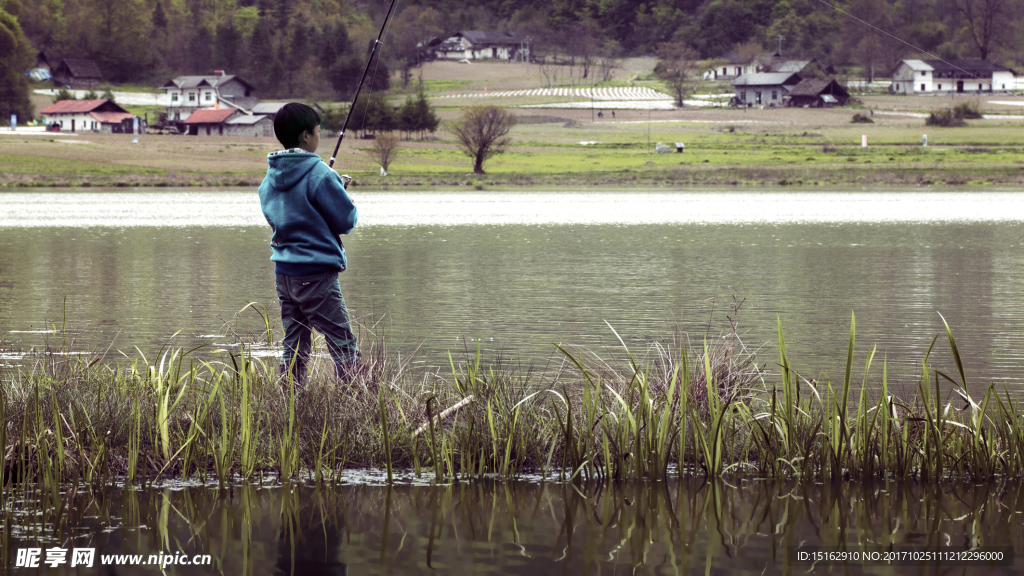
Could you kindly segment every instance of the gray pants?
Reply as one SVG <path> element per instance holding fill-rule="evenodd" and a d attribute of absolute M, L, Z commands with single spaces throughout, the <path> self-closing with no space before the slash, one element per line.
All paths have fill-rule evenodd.
<path fill-rule="evenodd" d="M 295 361 L 293 376 L 297 384 L 301 384 L 304 379 L 312 346 L 312 333 L 314 329 L 324 335 L 328 349 L 335 363 L 337 376 L 341 376 L 350 371 L 359 360 L 360 356 L 357 340 L 351 329 L 349 316 L 341 292 L 337 272 L 306 276 L 276 275 L 277 290 L 281 307 L 281 316 L 285 332 L 281 369 L 283 375 Z"/>

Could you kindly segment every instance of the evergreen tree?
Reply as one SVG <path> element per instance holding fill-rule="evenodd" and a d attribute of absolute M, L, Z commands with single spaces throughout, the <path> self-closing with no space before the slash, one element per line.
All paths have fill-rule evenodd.
<path fill-rule="evenodd" d="M 226 70 L 230 73 L 234 72 L 241 41 L 241 35 L 231 22 L 227 22 L 217 27 L 216 33 L 215 50 L 215 62 L 217 67 Z"/>
<path fill-rule="evenodd" d="M 0 9 L 0 113 L 5 121 L 14 113 L 23 122 L 29 120 L 33 114 L 33 107 L 29 98 L 29 85 L 28 78 L 24 73 L 33 64 L 34 52 L 28 40 L 23 33 L 16 17 Z"/>
<path fill-rule="evenodd" d="M 398 120 L 392 107 L 381 92 L 373 92 L 369 94 L 362 93 L 356 101 L 353 113 L 349 122 L 348 129 L 364 132 L 391 131 L 398 128 Z"/>
<path fill-rule="evenodd" d="M 187 74 L 207 74 L 211 73 L 213 68 L 212 37 L 206 26 L 198 26 L 188 45 L 188 55 L 187 62 L 189 69 Z"/>
<path fill-rule="evenodd" d="M 152 13 L 152 22 L 154 27 L 162 29 L 166 28 L 168 21 L 161 2 L 158 1 Z"/>
<path fill-rule="evenodd" d="M 257 23 L 249 42 L 249 48 L 245 56 L 244 69 L 248 80 L 253 83 L 263 96 L 268 96 L 277 92 L 281 68 L 274 46 L 273 37 L 273 24 L 269 18 L 263 17 Z"/>

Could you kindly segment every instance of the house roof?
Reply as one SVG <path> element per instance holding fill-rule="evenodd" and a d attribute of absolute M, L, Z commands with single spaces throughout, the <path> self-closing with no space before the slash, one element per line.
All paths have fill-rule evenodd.
<path fill-rule="evenodd" d="M 127 112 L 107 112 L 92 112 L 90 115 L 101 123 L 108 124 L 119 124 L 126 119 L 130 119 L 136 117 L 132 114 Z"/>
<path fill-rule="evenodd" d="M 800 74 L 789 72 L 778 72 L 776 73 L 763 73 L 745 74 L 738 77 L 731 84 L 735 86 L 747 85 L 754 86 L 785 85 L 797 84 L 801 79 Z"/>
<path fill-rule="evenodd" d="M 215 87 L 219 85 L 227 83 L 233 79 L 243 84 L 251 90 L 255 90 L 253 86 L 241 78 L 235 75 L 196 75 L 194 76 L 180 76 L 170 80 L 161 87 L 163 89 L 184 89 L 204 87 Z"/>
<path fill-rule="evenodd" d="M 253 106 L 251 110 L 256 114 L 275 114 L 288 103 L 282 102 L 262 102 Z"/>
<path fill-rule="evenodd" d="M 772 72 L 801 72 L 812 60 L 795 60 L 775 59 L 770 63 L 768 68 Z"/>
<path fill-rule="evenodd" d="M 1007 71 L 1017 74 L 1012 69 L 992 63 L 986 60 L 902 60 L 906 66 L 915 71 L 960 72 L 965 72 L 973 74 L 982 74 L 989 75 L 995 72 L 1003 72 Z"/>
<path fill-rule="evenodd" d="M 64 58 L 58 66 L 58 70 L 66 68 L 71 75 L 78 79 L 102 79 L 102 74 L 93 60 L 84 59 Z"/>
<path fill-rule="evenodd" d="M 265 115 L 244 115 L 240 114 L 230 118 L 224 123 L 229 124 L 234 124 L 249 125 L 256 124 L 265 119 L 269 119 L 269 117 Z"/>
<path fill-rule="evenodd" d="M 95 100 L 63 100 L 55 103 L 40 111 L 41 114 L 65 114 L 99 112 L 118 112 L 127 113 L 127 111 L 112 101 L 105 99 L 99 99 Z"/>
<path fill-rule="evenodd" d="M 1013 71 L 1006 67 L 995 64 L 986 60 L 926 60 L 925 63 L 931 66 L 933 70 L 941 72 L 950 72 L 963 71 L 976 74 L 990 74 L 994 72 L 1007 71 Z"/>
<path fill-rule="evenodd" d="M 472 31 L 459 31 L 455 36 L 461 36 L 467 39 L 475 45 L 498 45 L 519 44 L 522 39 L 518 34 L 510 31 L 496 32 Z"/>
<path fill-rule="evenodd" d="M 189 115 L 187 119 L 182 122 L 186 124 L 193 124 L 208 123 L 215 124 L 223 122 L 236 113 L 236 109 L 227 108 L 223 109 L 205 108 L 196 111 Z"/>
<path fill-rule="evenodd" d="M 923 60 L 903 60 L 904 64 L 914 71 L 930 71 L 935 69 Z"/>
<path fill-rule="evenodd" d="M 848 96 L 848 92 L 833 79 L 813 79 L 810 78 L 802 80 L 789 91 L 789 96 L 817 96 L 823 93 L 833 94 L 837 93 L 844 97 Z"/>

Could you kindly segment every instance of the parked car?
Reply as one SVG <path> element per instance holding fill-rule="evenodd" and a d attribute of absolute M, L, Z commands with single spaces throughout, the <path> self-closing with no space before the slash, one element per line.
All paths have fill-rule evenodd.
<path fill-rule="evenodd" d="M 52 132 L 57 132 L 61 131 L 61 127 L 60 124 L 54 123 L 46 124 L 45 131 Z"/>

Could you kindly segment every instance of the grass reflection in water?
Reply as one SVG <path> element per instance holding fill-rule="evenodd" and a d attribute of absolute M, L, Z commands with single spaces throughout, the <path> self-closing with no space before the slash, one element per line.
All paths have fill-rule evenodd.
<path fill-rule="evenodd" d="M 211 566 L 171 566 L 168 574 L 414 574 L 438 571 L 445 573 L 593 574 L 622 573 L 666 574 L 735 572 L 752 574 L 806 571 L 793 565 L 790 547 L 824 545 L 856 550 L 868 547 L 964 548 L 997 544 L 1019 548 L 1023 543 L 1018 514 L 1024 494 L 1019 484 L 1004 481 L 982 485 L 885 481 L 818 483 L 739 478 L 707 481 L 693 477 L 668 482 L 587 484 L 482 481 L 442 485 L 393 484 L 389 485 L 239 484 L 224 492 L 208 486 L 153 487 L 143 491 L 113 487 L 68 489 L 55 501 L 38 492 L 7 505 L 3 549 L 8 560 L 19 547 L 96 547 L 97 564 L 108 555 L 184 555 L 211 554 Z M 42 515 L 19 516 L 17 510 L 24 505 L 45 510 Z M 875 566 L 865 572 L 897 574 L 902 568 Z M 851 566 L 818 567 L 815 572 L 842 573 Z M 1013 570 L 982 565 L 987 573 Z M 367 476 L 355 474 L 349 481 L 366 482 Z"/>

